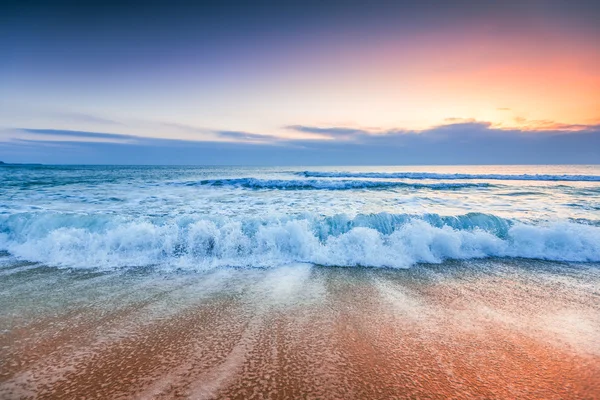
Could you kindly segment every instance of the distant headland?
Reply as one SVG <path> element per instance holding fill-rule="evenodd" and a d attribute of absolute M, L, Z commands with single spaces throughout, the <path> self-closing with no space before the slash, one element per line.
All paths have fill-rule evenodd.
<path fill-rule="evenodd" d="M 40 163 L 8 163 L 1 161 L 0 162 L 0 166 L 35 166 L 44 165 Z"/>

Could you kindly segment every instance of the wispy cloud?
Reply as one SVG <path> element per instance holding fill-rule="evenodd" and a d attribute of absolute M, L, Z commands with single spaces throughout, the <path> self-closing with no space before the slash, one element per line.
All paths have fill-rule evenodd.
<path fill-rule="evenodd" d="M 447 124 L 466 123 L 473 123 L 477 122 L 476 120 L 472 118 L 454 117 L 449 117 L 444 119 L 444 122 Z"/>
<path fill-rule="evenodd" d="M 531 131 L 546 131 L 569 132 L 583 131 L 596 128 L 600 125 L 574 124 L 566 124 L 551 120 L 533 120 L 522 117 L 517 117 L 513 120 L 518 123 L 522 130 Z"/>
<path fill-rule="evenodd" d="M 4 121 L 22 121 L 26 120 L 33 121 L 43 121 L 46 123 L 58 123 L 63 124 L 68 123 L 72 123 L 88 127 L 101 125 L 106 126 L 125 126 L 123 122 L 105 115 L 78 111 L 79 110 L 57 108 L 50 106 L 42 106 L 25 103 L 17 103 L 10 101 L 0 100 L 0 118 Z"/>
<path fill-rule="evenodd" d="M 266 143 L 280 141 L 283 140 L 277 136 L 259 133 L 254 133 L 245 131 L 229 130 L 218 130 L 207 128 L 198 127 L 190 125 L 170 122 L 164 122 L 160 124 L 168 127 L 177 129 L 186 132 L 196 134 L 198 139 L 196 140 L 210 140 L 210 138 L 221 138 L 227 140 L 231 140 L 243 142 L 264 142 Z"/>
<path fill-rule="evenodd" d="M 74 112 L 54 112 L 55 116 L 64 120 L 79 123 L 86 123 L 108 125 L 123 125 L 122 123 L 117 121 L 100 116 L 89 114 Z"/>
<path fill-rule="evenodd" d="M 20 129 L 31 136 L 13 136 L 12 141 L 0 143 L 0 159 L 16 162 L 77 163 L 207 164 L 328 165 L 403 164 L 515 164 L 600 163 L 600 125 L 579 126 L 577 131 L 558 129 L 535 130 L 513 129 L 500 129 L 487 122 L 466 122 L 442 125 L 422 131 L 413 131 L 401 129 L 372 130 L 338 127 L 334 128 L 291 125 L 304 132 L 326 132 L 337 140 L 309 139 L 278 139 L 273 136 L 236 131 L 216 131 L 218 138 L 230 140 L 211 141 L 153 138 L 112 133 L 61 130 L 57 129 Z M 50 146 L 61 151 L 42 151 Z"/>
<path fill-rule="evenodd" d="M 277 141 L 281 141 L 282 139 L 276 136 L 252 133 L 241 131 L 216 131 L 219 137 L 230 139 L 233 139 L 241 141 L 260 142 L 265 142 L 265 143 Z"/>
<path fill-rule="evenodd" d="M 20 128 L 17 130 L 20 131 L 36 135 L 73 138 L 86 139 L 103 139 L 123 141 L 139 140 L 140 136 L 129 135 L 125 134 L 111 133 L 98 132 L 52 129 L 42 129 Z"/>
<path fill-rule="evenodd" d="M 343 127 L 321 127 L 301 125 L 290 125 L 285 127 L 286 129 L 304 133 L 308 133 L 315 134 L 331 138 L 338 138 L 349 139 L 356 136 L 361 135 L 368 134 L 368 132 L 364 130 L 360 129 Z"/>
<path fill-rule="evenodd" d="M 186 124 L 171 122 L 162 122 L 159 124 L 166 127 L 175 128 L 179 130 L 195 133 L 198 133 L 205 134 L 211 131 L 210 129 L 198 127 Z"/>

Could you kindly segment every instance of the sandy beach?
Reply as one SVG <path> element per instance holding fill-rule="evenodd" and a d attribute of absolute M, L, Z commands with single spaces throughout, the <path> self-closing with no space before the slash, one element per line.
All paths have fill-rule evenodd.
<path fill-rule="evenodd" d="M 73 273 L 41 268 L 22 268 L 5 277 L 2 288 L 26 274 L 31 285 L 47 282 L 48 293 L 28 291 L 25 284 L 19 290 L 23 298 L 49 308 L 25 312 L 5 313 L 1 341 L 0 398 L 195 398 L 455 398 L 588 399 L 600 397 L 600 303 L 598 299 L 599 269 L 535 262 L 515 264 L 504 261 L 483 261 L 476 263 L 447 263 L 441 266 L 422 266 L 407 271 L 312 267 L 300 264 L 267 270 L 224 269 L 205 274 L 157 276 L 151 271 L 143 274 L 111 274 Z M 88 297 L 81 300 L 82 290 Z"/>

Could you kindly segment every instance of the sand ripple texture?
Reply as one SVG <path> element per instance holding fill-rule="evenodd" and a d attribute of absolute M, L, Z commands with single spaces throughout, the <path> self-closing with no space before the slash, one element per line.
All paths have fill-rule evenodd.
<path fill-rule="evenodd" d="M 24 263 L 4 264 L 1 269 L 0 399 L 65 399 L 86 398 L 109 399 L 219 399 L 280 399 L 297 398 L 376 399 L 401 398 L 587 399 L 600 398 L 600 269 L 598 265 L 492 259 L 413 267 L 407 270 L 320 267 L 300 264 L 267 269 L 243 269 L 223 268 L 204 273 L 165 274 L 158 270 L 109 272 L 71 271 Z"/>

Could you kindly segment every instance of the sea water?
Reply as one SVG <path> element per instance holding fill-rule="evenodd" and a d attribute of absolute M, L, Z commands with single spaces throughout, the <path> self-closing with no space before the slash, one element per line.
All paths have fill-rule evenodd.
<path fill-rule="evenodd" d="M 92 269 L 106 270 L 152 266 L 168 270 L 203 270 L 221 267 L 269 267 L 293 263 L 305 263 L 328 266 L 409 268 L 417 263 L 440 263 L 446 260 L 499 257 L 577 262 L 600 262 L 600 166 L 483 166 L 264 168 L 234 167 L 74 166 L 0 166 L 0 249 L 12 260 L 34 262 L 57 268 Z"/>
<path fill-rule="evenodd" d="M 0 398 L 261 398 L 598 398 L 600 387 L 600 166 L 327 167 L 281 168 L 105 166 L 14 166 L 0 166 Z"/>

